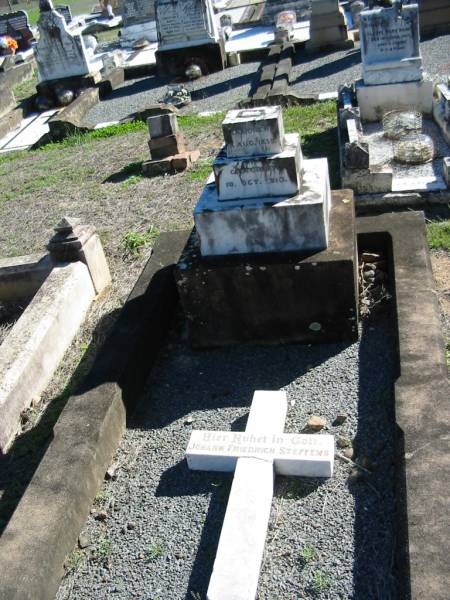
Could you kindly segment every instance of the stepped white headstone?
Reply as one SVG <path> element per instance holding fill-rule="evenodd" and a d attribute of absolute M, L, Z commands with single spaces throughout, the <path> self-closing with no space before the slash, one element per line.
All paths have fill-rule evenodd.
<path fill-rule="evenodd" d="M 266 106 L 257 108 L 230 111 L 222 123 L 225 144 L 213 163 L 213 177 L 209 180 L 194 209 L 194 220 L 200 239 L 202 256 L 308 250 L 320 250 L 327 247 L 328 238 L 330 199 L 330 190 L 327 159 L 303 160 L 301 150 L 299 133 L 285 134 L 280 106 Z"/>
<path fill-rule="evenodd" d="M 331 477 L 333 472 L 334 450 L 334 438 L 330 435 L 310 434 L 283 434 L 287 410 L 286 393 L 281 391 L 255 391 L 245 432 L 209 431 L 193 431 L 186 452 L 187 464 L 192 470 L 234 471 L 234 477 L 207 595 L 208 600 L 255 600 L 273 495 L 274 473 L 292 476 L 317 477 Z"/>

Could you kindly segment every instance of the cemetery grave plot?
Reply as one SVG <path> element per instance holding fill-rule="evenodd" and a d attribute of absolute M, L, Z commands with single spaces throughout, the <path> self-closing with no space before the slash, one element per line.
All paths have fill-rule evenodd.
<path fill-rule="evenodd" d="M 80 536 L 84 550 L 76 549 L 66 562 L 67 573 L 56 598 L 78 597 L 127 598 L 145 593 L 151 598 L 181 600 L 188 597 L 204 598 L 215 554 L 233 475 L 190 471 L 183 459 L 192 429 L 243 431 L 254 389 L 286 389 L 289 406 L 285 432 L 301 432 L 311 414 L 322 415 L 328 424 L 326 432 L 336 435 L 337 453 L 350 455 L 349 440 L 354 440 L 355 454 L 371 471 L 359 471 L 337 457 L 332 479 L 277 477 L 258 593 L 259 599 L 280 598 L 375 598 L 378 590 L 394 598 L 395 581 L 391 570 L 393 507 L 393 465 L 392 378 L 395 370 L 394 341 L 388 312 L 365 323 L 360 343 L 351 345 L 301 346 L 235 348 L 195 354 L 188 346 L 182 321 L 175 327 L 148 383 L 148 389 L 114 459 L 114 480 L 106 483 L 98 495 L 90 517 Z M 338 413 L 346 413 L 343 425 L 333 424 Z"/>

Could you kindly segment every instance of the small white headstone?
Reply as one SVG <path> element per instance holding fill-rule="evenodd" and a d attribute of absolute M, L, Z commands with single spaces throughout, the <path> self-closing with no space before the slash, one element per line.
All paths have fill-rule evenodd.
<path fill-rule="evenodd" d="M 274 472 L 286 475 L 296 475 L 316 477 L 331 477 L 333 472 L 334 450 L 334 437 L 329 435 L 283 434 L 287 409 L 287 399 L 284 391 L 255 391 L 245 432 L 227 432 L 193 431 L 186 453 L 189 468 L 202 470 L 235 471 L 234 477 L 212 574 L 207 593 L 207 600 L 255 600 L 272 501 Z"/>
<path fill-rule="evenodd" d="M 364 84 L 371 85 L 417 81 L 422 79 L 422 61 L 420 53 L 419 24 L 418 5 L 405 5 L 398 11 L 396 7 L 388 8 L 380 8 L 362 11 L 360 15 L 361 22 L 360 29 Z"/>
<path fill-rule="evenodd" d="M 228 112 L 222 126 L 226 148 L 228 158 L 250 157 L 264 155 L 276 154 L 283 150 L 284 128 L 281 110 L 281 106 L 266 106 L 258 108 L 234 110 Z"/>
<path fill-rule="evenodd" d="M 217 25 L 211 0 L 156 0 L 155 5 L 159 50 L 166 50 L 200 45 L 217 42 L 219 38 L 219 30 Z"/>

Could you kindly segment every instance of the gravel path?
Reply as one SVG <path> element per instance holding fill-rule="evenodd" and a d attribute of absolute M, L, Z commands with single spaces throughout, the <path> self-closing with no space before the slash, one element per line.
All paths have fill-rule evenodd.
<path fill-rule="evenodd" d="M 323 53 L 312 58 L 300 52 L 296 54 L 296 64 L 293 69 L 291 79 L 291 89 L 301 93 L 321 93 L 337 91 L 338 87 L 345 83 L 351 83 L 361 78 L 361 57 L 358 43 L 354 49 Z M 433 78 L 445 79 L 450 73 L 450 34 L 424 40 L 421 44 L 424 71 Z"/>
<path fill-rule="evenodd" d="M 329 52 L 310 57 L 300 50 L 296 56 L 296 63 L 293 69 L 291 89 L 299 94 L 335 92 L 340 84 L 353 82 L 361 77 L 361 60 L 359 47 L 350 50 Z M 234 107 L 238 101 L 247 97 L 260 63 L 259 61 L 243 64 L 212 74 L 193 83 L 193 102 L 188 110 L 196 112 L 211 110 L 227 110 Z M 86 115 L 86 120 L 95 123 L 119 120 L 149 104 L 161 101 L 170 80 L 153 76 L 146 78 L 126 81 L 123 85 L 112 93 L 110 97 L 97 105 Z M 431 77 L 443 79 L 450 73 L 449 53 L 450 49 L 450 34 L 423 41 L 421 45 L 424 69 Z"/>
<path fill-rule="evenodd" d="M 193 103 L 188 107 L 188 111 L 197 112 L 213 110 L 225 110 L 233 108 L 237 102 L 247 97 L 249 93 L 251 84 L 260 63 L 256 62 L 250 62 L 215 73 L 187 85 L 191 92 Z M 112 92 L 108 99 L 101 102 L 94 107 L 87 113 L 85 120 L 94 123 L 106 122 L 119 120 L 144 107 L 163 100 L 169 80 L 155 76 L 126 81 L 123 85 Z"/>
<path fill-rule="evenodd" d="M 192 428 L 243 430 L 254 389 L 286 389 L 290 405 L 285 431 L 300 432 L 311 413 L 325 416 L 331 433 L 353 439 L 357 457 L 368 457 L 374 464 L 373 474 L 357 478 L 348 464 L 336 458 L 334 477 L 327 481 L 278 477 L 259 588 L 258 600 L 296 600 L 303 598 L 370 600 L 396 598 L 391 574 L 393 547 L 393 432 L 392 386 L 394 365 L 394 343 L 390 320 L 385 315 L 366 325 L 360 342 L 349 346 L 341 345 L 265 347 L 240 347 L 196 353 L 188 348 L 186 331 L 173 332 L 153 372 L 141 408 L 126 433 L 115 459 L 117 480 L 106 482 L 80 538 L 89 558 L 87 562 L 79 549 L 68 561 L 72 569 L 60 587 L 56 600 L 91 599 L 202 600 L 205 596 L 232 479 L 231 475 L 189 471 L 182 457 Z M 342 426 L 330 425 L 341 411 L 349 416 Z"/>

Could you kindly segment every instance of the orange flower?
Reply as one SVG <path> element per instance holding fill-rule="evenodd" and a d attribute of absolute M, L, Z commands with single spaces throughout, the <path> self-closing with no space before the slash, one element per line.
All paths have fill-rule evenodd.
<path fill-rule="evenodd" d="M 14 52 L 18 49 L 18 45 L 17 41 L 13 38 L 9 36 L 5 36 L 9 49 L 13 51 Z"/>

